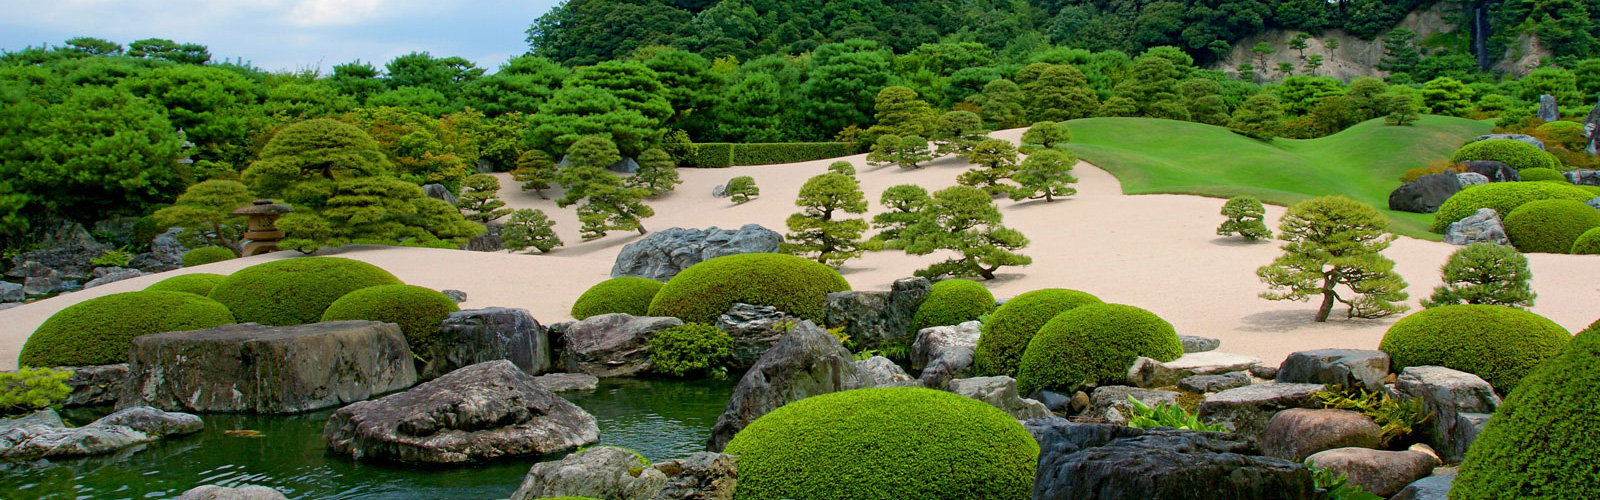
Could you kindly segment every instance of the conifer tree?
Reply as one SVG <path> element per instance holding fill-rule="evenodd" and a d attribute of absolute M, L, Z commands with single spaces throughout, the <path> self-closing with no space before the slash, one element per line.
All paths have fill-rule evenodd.
<path fill-rule="evenodd" d="M 1272 290 L 1260 294 L 1265 299 L 1305 301 L 1321 295 L 1322 302 L 1315 317 L 1315 322 L 1325 322 L 1335 302 L 1348 305 L 1347 318 L 1377 318 L 1405 311 L 1406 283 L 1393 270 L 1395 263 L 1379 253 L 1391 244 L 1396 236 L 1386 231 L 1388 219 L 1371 206 L 1342 196 L 1325 196 L 1304 201 L 1291 206 L 1281 220 L 1279 239 L 1286 241 L 1283 254 L 1271 264 L 1258 269 L 1257 274 Z M 1345 298 L 1337 289 L 1343 285 L 1352 295 Z"/>
<path fill-rule="evenodd" d="M 461 195 L 457 198 L 456 208 L 466 212 L 465 217 L 469 220 L 486 224 L 490 221 L 503 217 L 511 213 L 512 209 L 502 208 L 507 204 L 497 196 L 501 183 L 493 176 L 480 173 L 467 177 L 463 182 Z"/>
<path fill-rule="evenodd" d="M 1071 140 L 1071 133 L 1069 128 L 1063 123 L 1048 121 L 1041 121 L 1033 124 L 1024 132 L 1021 138 L 1022 146 L 1018 149 L 1024 153 L 1031 153 L 1039 149 L 1051 149 L 1063 146 Z"/>
<path fill-rule="evenodd" d="M 1023 160 L 1012 178 L 1019 185 L 1011 190 L 1010 198 L 1015 201 L 1044 198 L 1047 202 L 1053 202 L 1055 197 L 1075 195 L 1076 190 L 1068 185 L 1078 180 L 1070 174 L 1077 159 L 1076 155 L 1070 152 L 1053 149 L 1038 150 Z"/>
<path fill-rule="evenodd" d="M 525 191 L 532 190 L 542 199 L 548 199 L 541 190 L 552 188 L 550 183 L 554 181 L 556 176 L 555 164 L 547 154 L 538 150 L 529 150 L 520 155 L 517 159 L 515 168 L 512 172 L 513 179 L 521 183 L 521 189 Z"/>
<path fill-rule="evenodd" d="M 988 132 L 980 116 L 973 112 L 957 110 L 944 113 L 935 123 L 929 138 L 936 144 L 934 152 L 935 156 L 955 155 L 964 158 L 977 143 L 985 139 Z"/>
<path fill-rule="evenodd" d="M 1441 270 L 1444 284 L 1435 288 L 1431 297 L 1422 301 L 1423 306 L 1429 308 L 1445 305 L 1466 304 L 1481 304 L 1498 305 L 1516 308 L 1531 307 L 1536 297 L 1529 284 L 1531 274 L 1526 257 L 1510 246 L 1484 242 L 1464 246 L 1452 253 Z"/>
<path fill-rule="evenodd" d="M 869 164 L 879 167 L 893 164 L 897 164 L 898 153 L 901 143 L 901 139 L 898 135 L 890 134 L 886 134 L 878 137 L 875 142 L 866 158 Z"/>
<path fill-rule="evenodd" d="M 731 200 L 737 204 L 741 204 L 749 201 L 760 194 L 760 190 L 752 176 L 738 176 L 729 181 L 725 189 Z"/>
<path fill-rule="evenodd" d="M 827 167 L 828 172 L 841 174 L 855 179 L 856 171 L 854 165 L 847 161 L 840 160 L 832 163 Z"/>
<path fill-rule="evenodd" d="M 673 191 L 676 185 L 681 183 L 672 157 L 660 148 L 650 148 L 641 153 L 638 159 L 639 169 L 630 180 L 629 186 L 645 188 L 653 196 L 667 193 Z"/>
<path fill-rule="evenodd" d="M 837 173 L 827 173 L 810 178 L 800 189 L 796 203 L 802 210 L 789 216 L 786 223 L 789 230 L 782 247 L 786 253 L 811 258 L 831 267 L 837 267 L 846 261 L 860 256 L 863 252 L 862 234 L 868 227 L 867 221 L 859 218 L 839 218 L 843 214 L 860 214 L 866 212 L 867 202 L 856 179 Z"/>
<path fill-rule="evenodd" d="M 534 209 L 520 209 L 513 212 L 507 222 L 501 227 L 500 234 L 503 247 L 513 251 L 521 251 L 530 247 L 537 249 L 542 253 L 547 253 L 553 249 L 564 244 L 553 230 L 554 224 L 542 210 Z"/>
<path fill-rule="evenodd" d="M 921 212 L 931 199 L 926 189 L 914 184 L 904 184 L 890 187 L 883 192 L 880 198 L 880 204 L 884 206 L 885 211 L 873 217 L 872 225 L 881 231 L 874 237 L 892 248 L 904 246 L 903 231 L 918 220 Z"/>
<path fill-rule="evenodd" d="M 902 234 L 907 238 L 906 253 L 913 255 L 927 255 L 940 250 L 951 250 L 961 255 L 914 272 L 917 276 L 930 277 L 955 276 L 978 276 L 984 279 L 995 279 L 994 271 L 1005 266 L 1031 265 L 1032 258 L 1014 252 L 1029 245 L 1028 239 L 1019 232 L 1003 226 L 1001 213 L 990 196 L 979 189 L 967 186 L 955 186 L 935 192 L 915 224 L 907 228 Z"/>
<path fill-rule="evenodd" d="M 642 235 L 648 231 L 642 224 L 642 219 L 654 216 L 653 210 L 641 201 L 651 194 L 647 188 L 625 186 L 618 177 L 604 168 L 620 160 L 620 155 L 614 143 L 602 137 L 588 136 L 574 142 L 566 154 L 569 165 L 558 172 L 558 179 L 567 190 L 564 196 L 557 201 L 558 206 L 565 207 L 584 202 L 577 210 L 581 226 L 580 231 L 585 239 L 598 238 L 613 230 L 636 230 Z"/>
<path fill-rule="evenodd" d="M 1277 136 L 1281 128 L 1281 122 L 1283 115 L 1282 107 L 1277 98 L 1271 95 L 1263 93 L 1251 97 L 1234 112 L 1227 126 L 1248 133 L 1255 137 L 1267 140 Z"/>
<path fill-rule="evenodd" d="M 1223 236 L 1238 235 L 1249 241 L 1254 241 L 1272 236 L 1271 232 L 1264 223 L 1265 208 L 1259 200 L 1250 196 L 1238 196 L 1228 200 L 1221 209 L 1221 214 L 1228 218 L 1218 227 L 1217 234 Z"/>
<path fill-rule="evenodd" d="M 956 181 L 961 185 L 979 188 L 992 195 L 1005 194 L 1011 187 L 1000 182 L 1011 177 L 1017 166 L 1017 149 L 1008 141 L 997 139 L 989 139 L 977 144 L 969 155 L 970 161 L 977 166 L 959 175 Z"/>

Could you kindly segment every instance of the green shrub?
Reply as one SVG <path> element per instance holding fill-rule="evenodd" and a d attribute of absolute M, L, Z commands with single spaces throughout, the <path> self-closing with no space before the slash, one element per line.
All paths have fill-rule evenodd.
<path fill-rule="evenodd" d="M 1537 135 L 1549 145 L 1556 145 L 1572 151 L 1581 151 L 1587 146 L 1588 140 L 1584 133 L 1584 125 L 1580 123 L 1571 121 L 1555 121 L 1542 124 L 1534 129 Z"/>
<path fill-rule="evenodd" d="M 785 254 L 757 253 L 717 257 L 692 266 L 672 278 L 656 295 L 649 306 L 649 315 L 677 317 L 684 321 L 711 324 L 736 303 L 771 306 L 800 318 L 822 324 L 827 293 L 850 290 L 850 285 L 837 271 L 811 260 Z"/>
<path fill-rule="evenodd" d="M 129 265 L 135 256 L 128 252 L 120 250 L 105 250 L 102 255 L 91 260 L 92 265 L 98 267 L 125 267 Z"/>
<path fill-rule="evenodd" d="M 1552 321 L 1533 313 L 1501 306 L 1485 305 L 1448 305 L 1424 310 L 1396 322 L 1385 334 L 1378 349 L 1390 354 L 1393 372 L 1398 373 L 1407 367 L 1428 365 L 1441 366 L 1478 375 L 1502 393 L 1512 390 L 1523 377 L 1542 362 L 1558 354 L 1571 337 L 1568 332 Z"/>
<path fill-rule="evenodd" d="M 1514 247 L 1525 253 L 1569 253 L 1577 241 L 1586 231 L 1600 226 L 1600 211 L 1582 202 L 1569 200 L 1541 200 L 1527 203 L 1514 210 L 1503 219 L 1505 231 Z"/>
<path fill-rule="evenodd" d="M 1565 183 L 1569 183 L 1565 176 L 1556 170 L 1547 168 L 1531 168 L 1519 172 L 1522 181 L 1527 182 L 1535 182 L 1548 181 Z"/>
<path fill-rule="evenodd" d="M 74 374 L 72 370 L 49 368 L 23 368 L 14 372 L 0 372 L 0 417 L 15 417 L 50 407 L 70 397 L 72 388 L 65 383 Z"/>
<path fill-rule="evenodd" d="M 1580 236 L 1575 242 L 1569 253 L 1576 255 L 1600 255 L 1600 228 L 1591 228 Z"/>
<path fill-rule="evenodd" d="M 737 204 L 741 204 L 760 194 L 759 188 L 751 176 L 738 176 L 731 179 L 726 186 L 725 191 L 732 201 Z"/>
<path fill-rule="evenodd" d="M 1039 329 L 1060 313 L 1083 305 L 1104 303 L 1089 293 L 1074 290 L 1053 288 L 1027 292 L 1008 300 L 993 313 L 984 324 L 974 355 L 974 365 L 978 374 L 985 376 L 1001 375 L 1015 377 L 1019 363 L 1027 346 Z"/>
<path fill-rule="evenodd" d="M 1576 186 L 1542 182 L 1505 182 L 1472 186 L 1452 196 L 1444 202 L 1436 213 L 1432 229 L 1437 233 L 1444 233 L 1450 224 L 1473 215 L 1480 208 L 1492 208 L 1503 218 L 1509 215 L 1514 209 L 1528 202 L 1549 199 L 1562 199 L 1580 201 L 1591 199 L 1594 195 Z"/>
<path fill-rule="evenodd" d="M 200 330 L 235 323 L 235 318 L 223 304 L 209 298 L 181 292 L 139 291 L 108 295 L 87 300 L 61 310 L 41 324 L 25 342 L 18 360 L 19 365 L 36 367 L 101 365 L 127 362 L 132 339 L 137 336 L 174 331 Z"/>
<path fill-rule="evenodd" d="M 1248 241 L 1254 241 L 1273 237 L 1271 231 L 1264 223 L 1265 209 L 1262 203 L 1257 198 L 1249 196 L 1238 196 L 1228 200 L 1223 206 L 1220 213 L 1228 218 L 1217 229 L 1217 234 L 1223 236 L 1239 235 Z"/>
<path fill-rule="evenodd" d="M 355 290 L 340 297 L 329 305 L 321 317 L 321 321 L 363 320 L 393 323 L 399 325 L 414 353 L 420 354 L 427 351 L 427 347 L 438 332 L 441 323 L 450 313 L 460 311 L 454 300 L 440 292 L 419 286 L 396 284 L 372 286 Z"/>
<path fill-rule="evenodd" d="M 728 143 L 703 143 L 695 145 L 695 150 L 682 166 L 687 167 L 710 168 L 724 168 L 733 166 L 733 150 L 734 144 Z"/>
<path fill-rule="evenodd" d="M 1497 305 L 1518 308 L 1531 306 L 1536 296 L 1529 284 L 1531 274 L 1526 257 L 1511 246 L 1488 242 L 1479 242 L 1462 247 L 1453 252 L 1441 270 L 1441 277 L 1444 284 L 1435 288 L 1431 297 L 1421 300 L 1424 307 L 1433 307 L 1463 303 Z"/>
<path fill-rule="evenodd" d="M 963 322 L 975 320 L 984 315 L 993 312 L 996 308 L 995 298 L 983 285 L 974 281 L 959 279 L 948 279 L 934 284 L 930 292 L 915 312 L 913 318 L 913 332 L 929 327 L 955 325 Z"/>
<path fill-rule="evenodd" d="M 165 291 L 189 293 L 202 296 L 208 296 L 215 286 L 226 279 L 225 275 L 206 273 L 195 273 L 171 277 L 153 284 L 144 290 L 149 291 Z"/>
<path fill-rule="evenodd" d="M 648 314 L 651 301 L 664 284 L 652 279 L 636 277 L 617 277 L 598 283 L 582 294 L 575 302 L 570 311 L 572 317 L 579 321 L 593 316 L 612 313 L 623 313 L 635 316 L 644 316 Z"/>
<path fill-rule="evenodd" d="M 1536 146 L 1510 139 L 1492 139 L 1469 143 L 1461 147 L 1450 157 L 1450 161 L 1457 163 L 1469 161 L 1500 161 L 1519 171 L 1532 168 L 1542 168 L 1559 169 L 1560 163 L 1554 156 Z"/>
<path fill-rule="evenodd" d="M 1600 321 L 1575 336 L 1560 355 L 1534 369 L 1499 407 L 1468 451 L 1450 493 L 1451 500 L 1600 499 L 1600 434 L 1600 372 L 1594 368 L 1600 361 Z"/>
<path fill-rule="evenodd" d="M 689 374 L 704 373 L 719 367 L 731 357 L 734 344 L 732 337 L 715 326 L 697 323 L 688 323 L 667 329 L 656 333 L 650 338 L 648 343 L 654 371 L 682 377 Z"/>
<path fill-rule="evenodd" d="M 696 144 L 696 151 L 687 161 L 684 166 L 706 168 L 723 168 L 731 166 L 763 165 L 801 162 L 848 156 L 856 152 L 853 144 L 846 142 L 817 142 L 815 143 L 704 143 Z"/>
<path fill-rule="evenodd" d="M 1038 331 L 1025 350 L 1019 365 L 1017 378 L 1020 391 L 1026 394 L 1038 389 L 1058 389 L 1070 392 L 1087 383 L 1101 384 L 1124 381 L 1129 368 L 1137 357 L 1147 357 L 1162 361 L 1171 361 L 1183 355 L 1183 347 L 1172 325 L 1149 311 L 1137 307 L 1117 304 L 1089 304 L 1070 309 L 1055 316 Z"/>
<path fill-rule="evenodd" d="M 191 267 L 234 259 L 238 257 L 230 250 L 222 247 L 202 247 L 187 251 L 181 256 L 181 260 L 184 267 Z"/>
<path fill-rule="evenodd" d="M 1013 417 L 983 402 L 942 391 L 919 388 L 899 387 L 852 390 L 815 396 L 784 405 L 758 419 L 734 436 L 724 452 L 739 456 L 739 475 L 735 496 L 738 500 L 815 499 L 842 500 L 1022 500 L 1029 499 L 1039 452 L 1038 444 Z"/>
<path fill-rule="evenodd" d="M 349 292 L 373 286 L 402 284 L 400 280 L 381 268 L 356 260 L 328 257 L 300 257 L 262 263 L 239 270 L 217 285 L 209 296 L 227 306 L 240 322 L 251 322 L 275 326 L 297 325 L 318 322 L 331 304 Z"/>

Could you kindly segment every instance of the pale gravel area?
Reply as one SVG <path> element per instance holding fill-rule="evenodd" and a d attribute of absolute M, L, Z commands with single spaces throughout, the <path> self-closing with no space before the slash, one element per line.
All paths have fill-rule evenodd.
<path fill-rule="evenodd" d="M 998 279 L 984 283 L 998 297 L 1009 297 L 1035 289 L 1057 287 L 1084 290 L 1105 300 L 1149 309 L 1174 324 L 1179 333 L 1220 338 L 1223 350 L 1255 356 L 1275 365 L 1293 351 L 1322 348 L 1374 349 L 1396 317 L 1377 320 L 1343 319 L 1343 308 L 1335 308 L 1334 319 L 1321 325 L 1311 322 L 1317 303 L 1265 300 L 1255 270 L 1281 253 L 1276 242 L 1248 243 L 1215 235 L 1222 200 L 1188 195 L 1122 195 L 1118 181 L 1104 171 L 1082 162 L 1076 168 L 1078 195 L 1051 203 L 999 201 L 1007 225 L 1023 232 L 1033 243 L 1022 252 L 1034 258 L 1032 266 L 1000 269 Z M 527 308 L 543 323 L 566 321 L 571 303 L 589 286 L 607 278 L 619 248 L 642 237 L 629 231 L 586 242 L 579 239 L 575 214 L 529 192 L 521 192 L 507 174 L 499 174 L 505 188 L 501 193 L 511 206 L 541 208 L 551 215 L 567 245 L 543 256 L 391 247 L 353 247 L 324 254 L 363 260 L 385 268 L 409 284 L 467 292 L 466 308 L 499 306 Z M 781 165 L 679 170 L 684 182 L 675 192 L 649 202 L 658 214 L 645 221 L 648 228 L 734 228 L 753 222 L 784 233 L 784 218 L 798 209 L 792 204 L 803 181 L 824 171 L 830 160 Z M 1532 254 L 1533 287 L 1539 295 L 1533 310 L 1576 332 L 1600 317 L 1600 257 Z M 0 369 L 12 369 L 28 335 L 51 314 L 75 302 L 113 293 L 137 290 L 166 277 L 193 272 L 228 273 L 248 265 L 299 254 L 283 252 L 132 279 L 0 311 Z M 851 157 L 873 208 L 868 217 L 882 209 L 875 201 L 891 185 L 914 183 L 933 190 L 950 185 L 969 165 L 950 157 L 916 170 L 868 166 L 860 155 Z M 1412 312 L 1439 281 L 1438 270 L 1455 246 L 1402 237 L 1384 254 L 1398 262 L 1396 269 L 1410 285 Z M 882 251 L 851 261 L 841 271 L 857 290 L 887 290 L 890 283 L 943 256 L 907 256 L 900 251 Z M 740 174 L 754 176 L 763 196 L 740 206 L 710 195 L 714 186 Z M 1267 207 L 1272 227 L 1284 209 Z M 1020 129 L 994 134 L 1015 141 Z"/>

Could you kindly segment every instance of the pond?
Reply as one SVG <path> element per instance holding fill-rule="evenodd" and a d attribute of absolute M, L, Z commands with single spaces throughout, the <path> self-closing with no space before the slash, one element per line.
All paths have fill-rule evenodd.
<path fill-rule="evenodd" d="M 0 465 L 0 499 L 90 499 L 99 500 L 173 498 L 190 488 L 205 484 L 233 485 L 252 484 L 274 487 L 292 499 L 410 500 L 449 499 L 492 499 L 509 497 L 538 457 L 450 467 L 409 465 L 367 461 L 359 462 L 326 453 L 319 435 L 332 409 L 307 414 L 284 416 L 225 414 L 202 415 L 206 428 L 198 433 L 153 443 L 136 452 L 76 459 Z M 683 457 L 704 449 L 710 430 L 730 398 L 737 376 L 722 380 L 604 379 L 596 391 L 562 395 L 598 418 L 601 444 L 621 446 L 636 450 L 652 461 Z M 103 410 L 77 410 L 63 414 L 76 425 L 85 423 L 107 412 Z"/>

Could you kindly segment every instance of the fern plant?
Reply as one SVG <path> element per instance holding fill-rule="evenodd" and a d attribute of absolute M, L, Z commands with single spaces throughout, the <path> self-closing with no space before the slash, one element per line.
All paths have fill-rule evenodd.
<path fill-rule="evenodd" d="M 1168 427 L 1183 430 L 1205 431 L 1216 432 L 1227 432 L 1226 428 L 1220 425 L 1207 424 L 1199 420 L 1197 415 L 1189 414 L 1176 405 L 1162 404 L 1152 407 L 1129 395 L 1128 403 L 1132 411 L 1128 423 L 1128 427 L 1141 428 Z"/>
<path fill-rule="evenodd" d="M 1349 484 L 1348 479 L 1344 474 L 1321 468 L 1311 467 L 1315 487 L 1325 491 L 1327 500 L 1384 500 L 1381 496 L 1368 492 L 1358 485 Z"/>
<path fill-rule="evenodd" d="M 1427 411 L 1420 398 L 1406 399 L 1396 399 L 1383 392 L 1369 392 L 1363 389 L 1351 392 L 1338 385 L 1331 385 L 1312 394 L 1327 408 L 1342 409 L 1355 411 L 1371 418 L 1381 427 L 1380 442 L 1382 446 L 1388 447 L 1395 441 L 1409 436 L 1415 429 L 1433 417 L 1432 413 Z"/>

